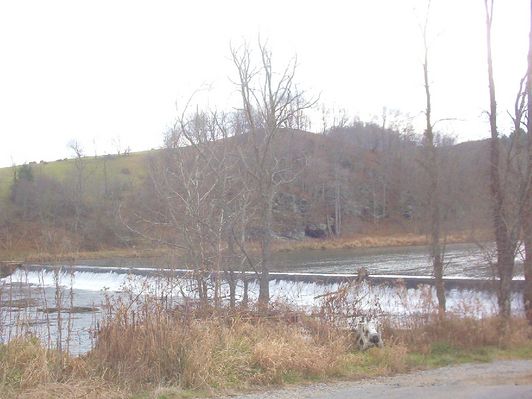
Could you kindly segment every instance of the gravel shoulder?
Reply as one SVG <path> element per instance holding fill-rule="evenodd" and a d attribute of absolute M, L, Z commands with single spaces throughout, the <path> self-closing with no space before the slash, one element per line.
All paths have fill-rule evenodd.
<path fill-rule="evenodd" d="M 532 399 L 532 360 L 515 360 L 478 364 L 468 364 L 416 372 L 402 375 L 365 380 L 354 382 L 345 382 L 326 384 L 315 384 L 306 386 L 266 391 L 235 397 L 239 399 L 293 399 L 297 398 L 318 399 L 349 399 L 353 398 L 374 399 L 388 398 L 393 399 L 408 399 L 425 397 L 433 399 L 454 398 L 452 399 L 479 398 L 499 399 L 508 398 L 517 399 L 521 398 Z"/>

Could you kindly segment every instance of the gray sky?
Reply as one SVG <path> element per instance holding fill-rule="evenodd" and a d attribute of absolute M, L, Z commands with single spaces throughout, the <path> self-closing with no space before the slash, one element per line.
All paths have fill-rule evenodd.
<path fill-rule="evenodd" d="M 276 65 L 280 68 L 296 53 L 299 65 L 297 81 L 310 93 L 320 96 L 322 105 L 336 109 L 345 108 L 349 114 L 368 120 L 382 112 L 382 107 L 395 108 L 415 116 L 420 131 L 424 103 L 420 23 L 424 15 L 426 2 L 421 0 L 281 1 L 276 0 L 208 1 L 39 1 L 0 1 L 0 166 L 33 161 L 52 160 L 72 155 L 66 144 L 77 138 L 88 155 L 109 153 L 128 146 L 135 151 L 161 146 L 163 132 L 173 123 L 177 107 L 197 88 L 210 87 L 199 95 L 198 101 L 221 110 L 229 110 L 238 104 L 238 96 L 229 79 L 235 76 L 229 57 L 229 43 L 240 44 L 244 39 L 254 45 L 259 34 L 269 42 Z M 456 118 L 460 120 L 440 124 L 440 128 L 462 140 L 488 137 L 488 128 L 483 111 L 488 108 L 483 0 L 433 0 L 431 16 L 431 74 L 435 118 Z M 511 109 L 520 78 L 526 69 L 529 4 L 526 0 L 496 0 L 493 44 L 501 129 L 509 128 L 506 110 Z M 315 110 L 313 130 L 321 129 Z"/>

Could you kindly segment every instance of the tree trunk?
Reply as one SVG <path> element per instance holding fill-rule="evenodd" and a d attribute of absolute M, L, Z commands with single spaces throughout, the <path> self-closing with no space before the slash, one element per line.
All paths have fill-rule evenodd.
<path fill-rule="evenodd" d="M 243 274 L 243 293 L 242 300 L 241 304 L 243 308 L 247 308 L 249 299 L 248 293 L 249 281 L 244 272 Z"/>
<path fill-rule="evenodd" d="M 527 82 L 526 86 L 527 92 L 527 110 L 528 114 L 527 123 L 527 154 L 528 158 L 527 167 L 527 182 L 523 220 L 523 238 L 525 250 L 524 273 L 525 278 L 524 299 L 525 310 L 528 321 L 532 326 L 532 119 L 530 112 L 532 105 L 532 2 L 531 0 L 530 17 L 529 48 L 528 55 Z"/>
<path fill-rule="evenodd" d="M 236 304 L 236 279 L 235 272 L 232 270 L 229 271 L 228 281 L 229 287 L 230 305 L 230 309 L 234 311 Z"/>
<path fill-rule="evenodd" d="M 234 255 L 235 251 L 234 246 L 234 238 L 231 232 L 233 226 L 230 226 L 227 234 L 227 238 L 228 252 L 229 256 L 227 268 L 227 280 L 229 287 L 230 308 L 233 310 L 236 305 L 236 274 L 234 268 L 235 259 Z"/>
<path fill-rule="evenodd" d="M 498 292 L 498 303 L 500 315 L 505 318 L 509 318 L 511 314 L 511 287 L 513 275 L 514 261 L 514 251 L 503 250 L 498 257 L 497 263 L 499 277 Z"/>
<path fill-rule="evenodd" d="M 524 240 L 525 253 L 524 270 L 525 283 L 524 294 L 524 303 L 526 315 L 528 321 L 532 326 L 532 222 L 530 222 L 532 215 L 531 207 L 529 204 L 528 210 L 526 215 L 525 213 Z"/>
<path fill-rule="evenodd" d="M 273 191 L 263 196 L 265 200 L 263 204 L 263 228 L 261 244 L 261 271 L 259 285 L 259 296 L 258 300 L 260 309 L 266 310 L 268 306 L 270 297 L 269 288 L 269 270 L 271 259 L 271 246 L 272 228 L 273 208 L 272 210 L 273 202 Z"/>
<path fill-rule="evenodd" d="M 373 223 L 376 224 L 377 224 L 377 199 L 376 188 L 377 184 L 376 179 L 373 183 L 372 192 L 373 203 L 372 201 L 373 209 Z"/>
<path fill-rule="evenodd" d="M 443 261 L 442 256 L 438 256 L 433 258 L 433 266 L 434 272 L 436 293 L 438 301 L 439 308 L 441 312 L 445 312 L 446 308 L 446 304 L 445 289 L 443 278 Z"/>
<path fill-rule="evenodd" d="M 382 217 L 385 218 L 387 217 L 388 208 L 387 201 L 388 201 L 387 194 L 387 183 L 385 179 L 383 182 L 383 190 L 382 209 Z"/>
<path fill-rule="evenodd" d="M 440 204 L 439 177 L 437 157 L 431 115 L 432 110 L 431 105 L 431 97 L 429 80 L 428 57 L 427 32 L 428 22 L 428 10 L 423 34 L 424 44 L 424 60 L 423 67 L 426 102 L 426 126 L 424 136 L 424 141 L 426 157 L 426 167 L 429 180 L 428 194 L 429 198 L 430 220 L 431 227 L 430 242 L 430 249 L 433 266 L 433 272 L 434 276 L 439 309 L 441 313 L 445 313 L 446 307 L 445 289 L 443 278 L 443 256 L 441 244 L 441 217 Z"/>
<path fill-rule="evenodd" d="M 334 234 L 337 238 L 341 232 L 341 215 L 340 184 L 338 176 L 338 164 L 335 167 L 335 206 L 334 229 Z"/>
<path fill-rule="evenodd" d="M 497 261 L 496 266 L 499 279 L 498 286 L 498 296 L 499 312 L 501 316 L 508 318 L 511 313 L 511 281 L 513 276 L 514 262 L 514 253 L 515 247 L 510 238 L 504 215 L 504 195 L 501 184 L 499 171 L 500 165 L 500 155 L 499 140 L 497 126 L 497 112 L 492 58 L 491 39 L 491 33 L 493 2 L 488 7 L 488 0 L 485 0 L 487 37 L 487 56 L 489 87 L 490 105 L 489 117 L 491 138 L 490 143 L 490 188 L 495 236 L 497 251 Z"/>

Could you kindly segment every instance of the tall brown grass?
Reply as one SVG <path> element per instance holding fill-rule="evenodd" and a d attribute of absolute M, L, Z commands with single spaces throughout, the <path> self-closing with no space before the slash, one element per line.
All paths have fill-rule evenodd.
<path fill-rule="evenodd" d="M 419 246 L 428 244 L 428 239 L 427 235 L 410 233 L 400 233 L 384 234 L 356 234 L 345 236 L 340 238 L 318 239 L 308 239 L 301 241 L 278 241 L 274 243 L 274 251 L 283 252 L 302 250 L 319 250 L 342 249 L 372 248 L 385 247 Z M 470 232 L 455 232 L 450 234 L 446 238 L 447 244 L 466 243 L 488 240 L 491 238 L 487 232 L 477 232 L 475 237 L 471 236 Z"/>
<path fill-rule="evenodd" d="M 428 320 L 421 321 L 409 319 L 406 324 L 399 328 L 390 323 L 385 324 L 385 334 L 394 342 L 403 344 L 411 350 L 426 354 L 430 352 L 431 346 L 436 342 L 444 342 L 454 347 L 466 350 L 479 347 L 489 346 L 503 348 L 510 348 L 526 344 L 529 340 L 529 328 L 525 318 L 515 318 L 508 320 L 494 317 L 479 319 L 471 317 L 462 317 L 450 316 L 442 318 L 435 314 Z"/>
<path fill-rule="evenodd" d="M 128 384 L 151 384 L 156 383 L 177 384 L 185 388 L 201 388 L 214 387 L 218 388 L 245 387 L 258 384 L 279 384 L 287 377 L 293 378 L 324 377 L 335 374 L 345 354 L 351 351 L 353 341 L 345 331 L 330 329 L 324 334 L 325 329 L 315 329 L 311 321 L 306 321 L 307 316 L 303 315 L 295 321 L 293 311 L 288 317 L 281 312 L 267 316 L 259 316 L 251 312 L 219 312 L 212 308 L 197 309 L 193 314 L 176 311 L 168 312 L 155 301 L 143 304 L 142 309 L 133 316 L 123 305 L 113 313 L 113 318 L 105 322 L 99 331 L 97 345 L 88 357 L 88 361 L 98 365 L 119 380 L 129 380 Z"/>
<path fill-rule="evenodd" d="M 191 390 L 205 392 L 224 392 L 268 385 L 277 385 L 307 380 L 338 378 L 358 378 L 404 372 L 421 365 L 411 363 L 413 353 L 429 357 L 435 350 L 450 347 L 465 351 L 486 346 L 508 348 L 530 345 L 529 328 L 523 318 L 516 318 L 505 324 L 499 318 L 479 318 L 466 314 L 441 316 L 430 295 L 426 295 L 422 306 L 400 318 L 383 314 L 377 303 L 372 309 L 362 308 L 356 298 L 362 294 L 361 285 L 345 285 L 337 291 L 321 297 L 321 306 L 311 313 L 296 310 L 279 302 L 267 313 L 248 308 L 231 309 L 198 302 L 188 306 L 164 298 L 157 294 L 122 295 L 117 299 L 108 298 L 105 315 L 95 332 L 95 346 L 90 352 L 80 357 L 73 357 L 64 352 L 47 348 L 36 338 L 22 335 L 0 346 L 0 397 L 128 397 L 137 393 L 175 387 L 179 390 Z M 352 332 L 347 327 L 346 318 L 367 314 L 381 321 L 385 348 L 358 352 Z M 399 287 L 397 295 L 406 295 Z"/>

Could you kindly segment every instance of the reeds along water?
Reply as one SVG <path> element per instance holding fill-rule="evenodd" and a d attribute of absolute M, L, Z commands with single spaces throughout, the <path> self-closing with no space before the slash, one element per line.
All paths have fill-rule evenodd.
<path fill-rule="evenodd" d="M 3 279 L 1 284 L 0 329 L 2 339 L 4 343 L 18 336 L 30 334 L 37 336 L 48 347 L 74 354 L 87 353 L 94 345 L 98 330 L 106 320 L 112 320 L 118 310 L 122 313 L 127 309 L 126 315 L 130 319 L 139 320 L 139 312 L 147 301 L 158 303 L 166 310 L 187 308 L 201 302 L 198 292 L 196 279 L 164 273 L 157 275 L 135 275 L 107 270 L 103 272 L 78 271 L 74 268 L 28 270 L 20 269 L 10 276 Z M 320 282 L 276 279 L 269 282 L 273 308 L 288 307 L 294 311 L 323 316 L 337 324 L 343 323 L 339 318 L 362 314 L 393 320 L 394 325 L 401 326 L 407 320 L 437 312 L 436 296 L 433 287 L 406 288 L 404 284 L 371 285 L 366 282 L 360 283 Z M 447 291 L 448 313 L 461 317 L 485 318 L 497 314 L 496 295 L 488 290 L 452 289 Z M 258 283 L 252 279 L 247 285 L 247 296 L 251 307 L 258 297 Z M 222 281 L 219 293 L 221 307 L 228 307 L 229 285 Z M 512 303 L 516 316 L 523 312 L 520 294 L 515 291 Z M 330 307 L 339 303 L 338 293 L 342 293 L 343 310 L 352 308 L 342 314 L 330 313 Z M 215 297 L 212 276 L 204 279 L 206 291 L 211 300 Z M 237 304 L 241 303 L 244 293 L 244 284 L 239 280 L 236 292 Z"/>
<path fill-rule="evenodd" d="M 201 389 L 245 387 L 258 384 L 277 384 L 299 378 L 319 378 L 324 377 L 381 375 L 409 370 L 408 350 L 429 354 L 435 342 L 469 349 L 481 345 L 526 343 L 526 321 L 521 317 L 514 318 L 501 340 L 501 321 L 492 316 L 492 294 L 464 290 L 448 291 L 450 311 L 444 319 L 438 313 L 433 289 L 427 286 L 414 290 L 400 284 L 393 286 L 371 286 L 366 283 L 326 284 L 280 280 L 271 282 L 272 301 L 268 312 L 254 308 L 258 287 L 252 280 L 249 284 L 249 304 L 242 305 L 243 283 L 239 282 L 237 307 L 228 306 L 227 287 L 223 283 L 218 307 L 213 298 L 215 284 L 208 278 L 204 282 L 210 297 L 202 299 L 197 296 L 197 280 L 183 277 L 152 277 L 114 273 L 73 272 L 67 269 L 62 271 L 18 272 L 1 282 L 0 318 L 4 345 L 0 345 L 0 397 L 17 397 L 21 390 L 39 387 L 38 397 L 49 383 L 55 392 L 61 387 L 71 395 L 73 387 L 80 387 L 79 396 L 100 397 L 111 388 L 114 397 L 124 397 L 152 386 L 177 386 L 181 388 Z M 372 317 L 379 321 L 385 344 L 385 348 L 363 354 L 357 352 L 354 336 L 349 329 L 349 318 L 362 315 Z"/>
<path fill-rule="evenodd" d="M 58 350 L 67 354 L 78 354 L 90 350 L 90 332 L 93 325 L 96 321 L 96 315 L 92 310 L 97 308 L 90 306 L 83 306 L 82 303 L 89 303 L 93 300 L 98 301 L 95 297 L 88 298 L 86 293 L 75 288 L 75 275 L 72 269 L 65 268 L 49 273 L 29 272 L 19 269 L 12 275 L 0 280 L 0 338 L 4 344 L 16 337 L 32 336 L 38 338 L 46 348 Z"/>

